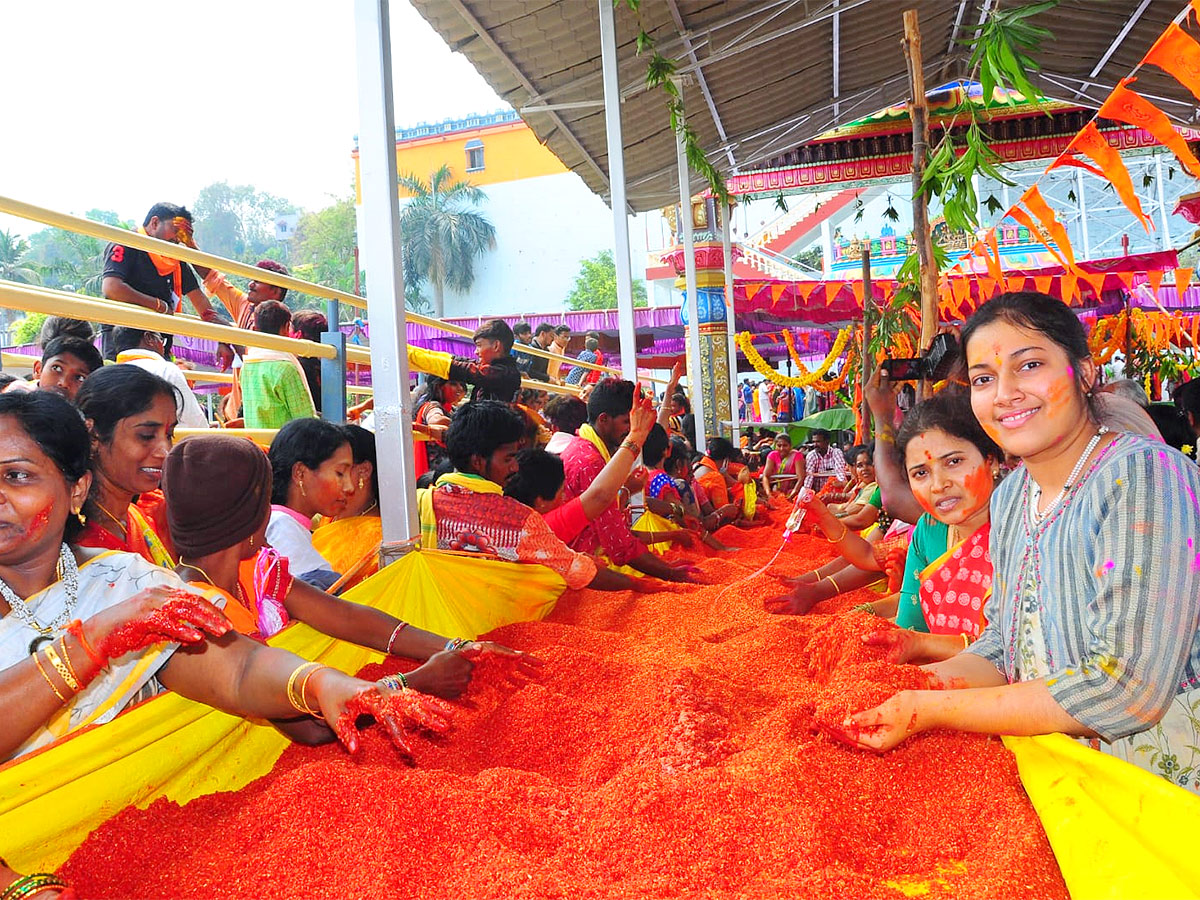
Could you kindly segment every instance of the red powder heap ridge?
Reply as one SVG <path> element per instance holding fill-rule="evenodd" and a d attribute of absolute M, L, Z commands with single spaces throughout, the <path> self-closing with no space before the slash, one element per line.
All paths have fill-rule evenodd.
<path fill-rule="evenodd" d="M 542 679 L 518 690 L 485 671 L 445 735 L 412 735 L 412 766 L 392 746 L 382 728 L 368 728 L 353 759 L 338 745 L 288 748 L 271 773 L 240 791 L 203 797 L 182 807 L 161 799 L 143 811 L 128 808 L 93 833 L 63 869 L 82 897 L 307 898 L 809 898 L 1065 898 L 1067 892 L 1040 824 L 1021 787 L 1012 758 L 995 738 L 937 732 L 921 734 L 884 756 L 851 749 L 826 735 L 849 711 L 875 704 L 897 689 L 923 686 L 920 670 L 887 664 L 859 638 L 880 623 L 859 613 L 836 613 L 875 595 L 863 591 L 828 602 L 806 618 L 778 617 L 763 612 L 763 598 L 783 592 L 780 576 L 800 574 L 830 557 L 827 541 L 796 534 L 769 573 L 739 583 L 767 563 L 777 550 L 781 527 L 750 530 L 723 529 L 719 539 L 742 550 L 713 559 L 692 551 L 710 584 L 661 594 L 568 592 L 547 621 L 508 626 L 490 636 L 545 660 Z M 363 670 L 372 679 L 400 668 L 393 662 Z"/>

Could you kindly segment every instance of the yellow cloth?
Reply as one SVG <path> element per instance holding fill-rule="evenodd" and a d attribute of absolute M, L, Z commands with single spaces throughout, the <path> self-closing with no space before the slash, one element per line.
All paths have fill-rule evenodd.
<path fill-rule="evenodd" d="M 606 463 L 610 460 L 611 455 L 605 443 L 590 424 L 586 423 L 579 428 L 577 433 L 579 437 L 587 440 L 594 445 Z"/>
<path fill-rule="evenodd" d="M 1137 897 L 1177 900 L 1200 897 L 1200 861 L 1186 837 L 1189 822 L 1200 822 L 1200 796 L 1172 784 L 1135 765 L 1094 750 L 1061 734 L 1032 737 L 1003 737 L 1003 741 L 1016 758 L 1021 780 L 1042 822 L 1073 900 L 1104 900 Z"/>
<path fill-rule="evenodd" d="M 448 377 L 452 360 L 452 355 L 444 352 L 431 350 L 407 344 L 407 355 L 410 368 L 436 375 L 443 378 Z"/>
<path fill-rule="evenodd" d="M 744 483 L 743 508 L 744 516 L 748 519 L 752 519 L 756 513 L 757 505 L 757 489 L 754 480 Z"/>
<path fill-rule="evenodd" d="M 45 749 L 0 767 L 0 824 L 5 859 L 18 871 L 56 870 L 92 830 L 130 804 L 143 808 L 162 796 L 180 804 L 205 794 L 237 790 L 270 771 L 289 740 L 268 724 L 248 721 L 166 692 L 130 710 L 104 726 L 81 731 Z M 466 558 L 431 550 L 409 554 L 345 594 L 348 600 L 371 605 L 415 625 L 445 635 L 469 638 L 509 622 L 542 618 L 552 610 L 566 583 L 547 567 Z M 320 634 L 303 623 L 294 623 L 267 642 L 349 673 L 383 659 L 382 654 Z M 509 598 L 497 604 L 496 594 Z"/>
<path fill-rule="evenodd" d="M 679 526 L 673 522 L 647 509 L 632 527 L 632 531 L 644 533 L 661 533 L 680 530 Z M 648 545 L 648 549 L 659 555 L 665 555 L 673 546 L 671 541 L 661 541 L 656 543 Z"/>
<path fill-rule="evenodd" d="M 375 556 L 374 560 L 366 564 L 354 578 L 350 584 L 356 584 L 378 571 L 377 551 L 382 540 L 382 519 L 377 516 L 358 516 L 324 523 L 313 532 L 313 548 L 330 563 L 333 571 L 344 574 L 350 571 L 366 557 Z"/>

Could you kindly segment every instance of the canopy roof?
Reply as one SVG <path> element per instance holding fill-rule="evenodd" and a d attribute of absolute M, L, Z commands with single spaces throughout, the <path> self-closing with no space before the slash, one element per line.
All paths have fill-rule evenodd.
<path fill-rule="evenodd" d="M 642 0 L 638 15 L 619 2 L 616 16 L 628 200 L 634 211 L 645 211 L 677 202 L 674 142 L 661 90 L 644 88 L 647 56 L 636 57 L 635 40 L 641 26 L 692 80 L 684 89 L 689 117 L 710 160 L 726 175 L 763 167 L 817 135 L 906 100 L 909 88 L 901 44 L 903 9 L 919 11 L 925 73 L 929 85 L 969 76 L 963 38 L 970 38 L 994 0 L 652 0 Z M 596 0 L 411 0 L 451 47 L 464 53 L 499 95 L 519 112 L 542 141 L 599 195 L 608 197 L 608 166 L 602 90 L 598 12 Z M 1096 109 L 1117 81 L 1127 75 L 1184 5 L 1184 0 L 1064 0 L 1034 20 L 1055 34 L 1039 54 L 1043 71 L 1035 80 L 1048 98 Z M 1195 99 L 1167 74 L 1148 66 L 1139 72 L 1138 90 L 1182 125 L 1196 122 Z M 693 193 L 705 186 L 694 179 Z"/>

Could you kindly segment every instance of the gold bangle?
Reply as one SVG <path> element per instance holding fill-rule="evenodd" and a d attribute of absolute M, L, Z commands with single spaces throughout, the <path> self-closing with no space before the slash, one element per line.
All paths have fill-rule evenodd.
<path fill-rule="evenodd" d="M 50 662 L 72 692 L 77 694 L 81 689 L 79 683 L 68 669 L 54 649 L 52 644 L 48 644 L 45 648 L 45 652 Z"/>
<path fill-rule="evenodd" d="M 308 710 L 311 715 L 316 716 L 320 716 L 320 708 L 314 709 L 307 703 L 306 696 L 307 685 L 311 677 L 316 673 L 327 667 L 322 665 L 311 669 L 306 673 L 300 681 L 297 693 L 299 702 Z"/>
<path fill-rule="evenodd" d="M 825 578 L 834 586 L 835 592 L 840 594 L 842 591 L 839 587 L 834 579 L 831 575 L 826 575 Z"/>
<path fill-rule="evenodd" d="M 67 698 L 65 697 L 52 680 L 42 665 L 39 655 L 40 651 L 33 654 L 33 658 L 39 671 L 58 699 L 64 704 L 68 702 Z"/>
<path fill-rule="evenodd" d="M 843 524 L 843 531 L 842 535 L 838 536 L 837 538 L 831 539 L 831 542 L 836 544 L 845 538 L 849 531 L 848 527 L 842 522 L 839 524 Z"/>
<path fill-rule="evenodd" d="M 969 648 L 971 642 L 969 636 L 965 633 L 963 633 L 962 636 L 964 644 L 964 650 Z"/>
<path fill-rule="evenodd" d="M 299 712 L 311 715 L 311 711 L 301 702 L 297 701 L 294 691 L 295 684 L 298 677 L 304 672 L 321 666 L 321 663 L 309 662 L 305 662 L 296 668 L 291 674 L 287 682 L 286 691 L 288 702 Z"/>
<path fill-rule="evenodd" d="M 83 682 L 78 676 L 69 655 L 65 642 L 65 635 L 60 638 L 60 647 L 63 660 L 74 679 L 82 686 Z"/>

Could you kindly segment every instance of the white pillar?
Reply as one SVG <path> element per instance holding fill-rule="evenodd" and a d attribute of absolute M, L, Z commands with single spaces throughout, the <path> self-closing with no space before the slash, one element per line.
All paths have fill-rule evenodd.
<path fill-rule="evenodd" d="M 378 469 L 385 564 L 405 549 L 388 547 L 419 536 L 419 520 L 415 492 L 415 467 L 412 430 L 412 413 L 407 360 L 403 273 L 400 240 L 390 35 L 389 0 L 355 0 L 356 53 L 358 70 L 359 146 L 364 231 L 358 236 L 368 265 L 368 314 L 370 322 Z"/>
<path fill-rule="evenodd" d="M 1161 249 L 1168 250 L 1172 248 L 1170 229 L 1170 214 L 1166 206 L 1164 188 L 1164 172 L 1162 162 L 1162 154 L 1156 150 L 1154 156 L 1156 171 L 1156 182 L 1161 224 Z"/>
<path fill-rule="evenodd" d="M 834 257 L 832 231 L 828 215 L 821 221 L 821 238 L 824 251 L 822 257 L 822 268 L 823 278 L 828 279 L 832 276 L 832 264 Z"/>
<path fill-rule="evenodd" d="M 731 203 L 722 210 L 722 239 L 724 266 L 727 344 L 731 418 L 731 440 L 736 448 L 739 442 L 739 390 L 737 376 L 737 351 L 734 306 L 734 295 L 733 260 L 731 236 L 731 219 L 734 208 Z"/>
<path fill-rule="evenodd" d="M 613 216 L 614 234 L 614 248 L 621 369 L 625 379 L 637 381 L 637 363 L 632 291 L 632 282 L 621 120 L 621 102 L 617 66 L 614 13 L 612 0 L 598 0 L 610 188 L 610 204 Z"/>
<path fill-rule="evenodd" d="M 680 199 L 680 226 L 684 249 L 686 304 L 689 325 L 688 329 L 689 362 L 688 378 L 692 410 L 696 424 L 696 449 L 704 453 L 707 447 L 705 421 L 703 406 L 704 402 L 701 370 L 698 304 L 694 250 L 692 212 L 689 182 L 689 173 L 683 136 L 678 131 L 676 135 L 678 176 Z M 683 88 L 680 83 L 681 97 Z"/>

